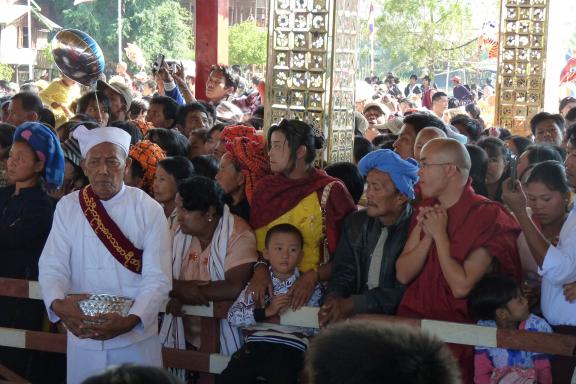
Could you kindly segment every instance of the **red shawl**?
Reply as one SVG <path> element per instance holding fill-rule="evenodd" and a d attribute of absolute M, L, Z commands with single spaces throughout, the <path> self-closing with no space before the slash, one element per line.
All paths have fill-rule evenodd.
<path fill-rule="evenodd" d="M 323 170 L 313 169 L 309 177 L 295 180 L 280 174 L 269 175 L 259 181 L 254 192 L 251 207 L 250 224 L 255 230 L 264 226 L 294 208 L 304 198 L 312 193 L 317 191 L 319 202 L 325 186 L 333 181 L 338 181 L 331 189 L 326 209 L 326 235 L 328 239 L 328 248 L 331 253 L 335 252 L 340 233 L 340 224 L 348 214 L 355 211 L 356 207 L 349 193 L 344 185 L 336 179 L 326 174 Z"/>

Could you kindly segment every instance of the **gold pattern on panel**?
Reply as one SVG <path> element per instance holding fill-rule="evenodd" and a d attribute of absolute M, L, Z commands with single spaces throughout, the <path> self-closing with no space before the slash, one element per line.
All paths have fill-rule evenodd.
<path fill-rule="evenodd" d="M 546 52 L 546 37 L 548 22 L 548 0 L 502 0 L 502 17 L 500 25 L 500 33 L 501 39 L 496 100 L 497 120 L 500 125 L 518 134 L 525 134 L 529 133 L 528 121 L 543 108 L 543 101 Z"/>
<path fill-rule="evenodd" d="M 351 161 L 352 157 L 354 120 L 354 93 L 357 41 L 357 0 L 271 0 L 270 5 L 270 14 L 267 69 L 267 95 L 265 109 L 265 128 L 286 118 L 304 120 L 323 132 L 327 140 L 323 160 L 329 163 L 340 161 Z"/>

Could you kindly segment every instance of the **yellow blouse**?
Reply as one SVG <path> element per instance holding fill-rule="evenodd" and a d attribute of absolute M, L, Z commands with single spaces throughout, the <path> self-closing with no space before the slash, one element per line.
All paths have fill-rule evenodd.
<path fill-rule="evenodd" d="M 317 192 L 313 192 L 302 200 L 293 208 L 266 225 L 256 230 L 257 246 L 258 251 L 262 252 L 264 248 L 266 234 L 269 229 L 276 225 L 285 223 L 292 224 L 300 230 L 304 238 L 303 257 L 298 267 L 302 273 L 307 271 L 319 265 L 321 258 L 321 251 L 323 247 L 324 234 L 323 233 L 321 207 Z"/>

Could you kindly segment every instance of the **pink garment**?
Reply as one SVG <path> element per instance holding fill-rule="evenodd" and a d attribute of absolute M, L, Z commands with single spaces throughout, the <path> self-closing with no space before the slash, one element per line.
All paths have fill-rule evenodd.
<path fill-rule="evenodd" d="M 242 264 L 255 262 L 257 260 L 255 236 L 247 222 L 239 217 L 235 217 L 233 230 L 228 243 L 228 247 L 224 265 L 225 272 Z M 189 255 L 183 261 L 180 275 L 180 279 L 187 280 L 203 281 L 207 282 L 211 280 L 209 267 L 210 245 L 203 250 L 197 238 L 193 238 L 191 243 Z"/>
<path fill-rule="evenodd" d="M 474 384 L 497 384 L 495 383 L 505 384 L 511 383 L 518 384 L 526 384 L 530 383 L 539 384 L 552 384 L 551 366 L 549 359 L 536 359 L 534 362 L 534 368 L 524 369 L 517 367 L 506 367 L 499 369 L 495 369 L 488 355 L 484 352 L 480 353 L 476 352 L 474 362 Z"/>

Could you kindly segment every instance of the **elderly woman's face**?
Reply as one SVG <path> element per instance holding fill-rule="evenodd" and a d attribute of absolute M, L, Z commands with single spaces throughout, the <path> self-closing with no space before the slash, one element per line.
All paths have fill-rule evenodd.
<path fill-rule="evenodd" d="M 220 163 L 219 169 L 217 175 L 216 173 L 215 179 L 222 188 L 226 194 L 230 195 L 236 193 L 244 187 L 244 177 L 242 172 L 238 171 L 229 153 L 225 153 L 222 157 Z"/>
<path fill-rule="evenodd" d="M 114 144 L 108 142 L 104 142 L 95 146 L 88 151 L 86 158 L 82 160 L 81 165 L 84 172 L 88 178 L 95 194 L 102 200 L 108 200 L 118 193 L 122 187 L 126 168 L 130 166 L 131 161 L 120 147 Z"/>

